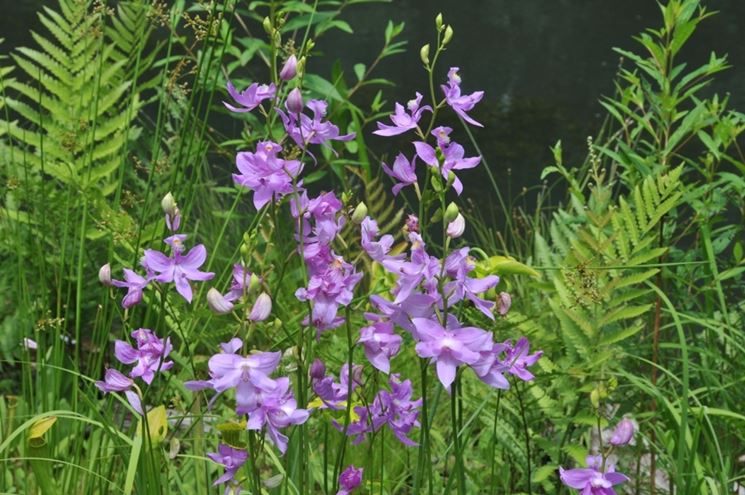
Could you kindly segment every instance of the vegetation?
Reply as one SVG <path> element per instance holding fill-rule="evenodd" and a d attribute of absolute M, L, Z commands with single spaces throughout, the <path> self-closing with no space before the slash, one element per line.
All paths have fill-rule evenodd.
<path fill-rule="evenodd" d="M 745 491 L 745 385 L 745 156 L 742 151 L 745 117 L 710 89 L 715 76 L 728 68 L 727 58 L 714 54 L 698 68 L 680 62 L 680 54 L 712 14 L 698 0 L 670 0 L 660 6 L 661 27 L 638 34 L 636 51 L 622 51 L 614 92 L 599 102 L 607 118 L 588 143 L 584 163 L 565 163 L 560 141 L 552 148 L 554 161 L 535 182 L 546 181 L 530 208 L 506 203 L 495 166 L 472 135 L 483 96 L 468 80 L 468 61 L 451 60 L 446 48 L 460 42 L 445 13 L 434 20 L 432 41 L 420 48 L 407 46 L 404 24 L 381 25 L 380 50 L 374 59 L 333 64 L 329 74 L 313 73 L 319 39 L 333 30 L 355 35 L 344 14 L 369 0 L 160 2 L 59 0 L 40 12 L 31 47 L 0 47 L 0 175 L 5 185 L 0 208 L 0 488 L 3 493 L 268 493 L 272 494 L 349 493 L 631 493 L 724 494 Z M 392 82 L 376 75 L 380 61 L 417 49 L 423 65 L 419 99 L 395 106 L 385 95 Z M 473 208 L 458 178 L 480 173 L 489 178 L 498 213 Z M 384 140 L 390 151 L 381 157 L 370 144 Z M 443 114 L 458 120 L 459 129 L 443 128 Z"/>

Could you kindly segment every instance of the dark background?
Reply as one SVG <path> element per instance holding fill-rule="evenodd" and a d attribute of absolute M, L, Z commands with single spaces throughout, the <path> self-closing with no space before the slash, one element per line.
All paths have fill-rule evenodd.
<path fill-rule="evenodd" d="M 387 88 L 388 107 L 392 109 L 394 99 L 405 102 L 418 90 L 426 94 L 426 76 L 417 55 L 422 44 L 434 41 L 434 16 L 442 11 L 446 23 L 452 25 L 456 35 L 441 60 L 439 77 L 444 81 L 448 66 L 460 66 L 464 92 L 483 89 L 487 95 L 472 115 L 486 126 L 475 133 L 485 156 L 503 191 L 514 198 L 521 189 L 539 184 L 540 169 L 552 162 L 549 147 L 561 138 L 567 165 L 575 164 L 584 157 L 587 136 L 597 133 L 605 114 L 597 99 L 611 93 L 619 59 L 612 46 L 639 51 L 632 37 L 647 28 L 661 25 L 659 5 L 652 0 L 395 0 L 391 3 L 348 6 L 344 16 L 356 32 L 352 35 L 336 31 L 328 33 L 317 45 L 326 57 L 313 60 L 309 69 L 328 77 L 333 60 L 342 59 L 350 81 L 354 79 L 352 64 L 372 62 L 382 45 L 384 28 L 388 20 L 407 23 L 401 38 L 409 41 L 408 52 L 383 61 L 376 74 L 397 81 L 397 88 Z M 704 62 L 712 51 L 728 54 L 732 68 L 718 76 L 710 92 L 731 93 L 731 107 L 745 111 L 745 0 L 710 0 L 702 2 L 708 10 L 720 13 L 704 21 L 678 58 L 692 65 Z M 29 29 L 42 30 L 35 13 L 41 5 L 55 6 L 56 2 L 0 0 L 0 37 L 6 38 L 0 49 L 5 54 L 14 46 L 32 44 Z M 402 149 L 408 152 L 406 142 L 373 137 L 367 139 L 377 155 L 390 157 Z M 484 172 L 477 169 L 461 173 L 465 184 L 491 197 Z M 445 123 L 457 128 L 458 122 L 447 117 Z"/>

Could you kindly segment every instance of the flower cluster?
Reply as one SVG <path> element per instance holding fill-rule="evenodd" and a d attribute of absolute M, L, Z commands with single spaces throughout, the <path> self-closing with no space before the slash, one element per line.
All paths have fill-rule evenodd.
<path fill-rule="evenodd" d="M 338 327 L 345 321 L 338 313 L 339 307 L 349 305 L 353 297 L 353 289 L 362 278 L 362 274 L 355 271 L 354 266 L 347 262 L 333 250 L 331 245 L 345 223 L 345 217 L 340 215 L 343 203 L 331 191 L 309 200 L 306 194 L 298 195 L 291 203 L 293 216 L 297 221 L 297 237 L 300 242 L 300 250 L 307 268 L 309 279 L 307 287 L 298 289 L 295 294 L 300 301 L 308 301 L 312 306 L 310 319 L 304 322 L 315 327 L 320 337 L 320 332 Z"/>
<path fill-rule="evenodd" d="M 560 466 L 559 471 L 561 482 L 568 487 L 580 491 L 582 495 L 617 495 L 613 487 L 629 480 L 627 476 L 615 471 L 615 465 L 610 454 L 614 448 L 632 443 L 635 430 L 635 422 L 625 417 L 616 426 L 611 435 L 609 450 L 601 455 L 591 455 L 586 458 L 586 467 L 566 470 Z"/>
<path fill-rule="evenodd" d="M 526 369 L 539 359 L 542 353 L 528 354 L 529 344 L 526 338 L 519 339 L 513 346 L 510 342 L 494 343 L 490 332 L 471 326 L 463 326 L 453 313 L 452 307 L 464 300 L 468 300 L 487 317 L 494 319 L 493 311 L 497 303 L 484 299 L 480 295 L 499 284 L 499 278 L 493 274 L 480 279 L 468 276 L 475 269 L 475 262 L 469 255 L 469 247 L 452 252 L 444 261 L 428 254 L 421 236 L 415 232 L 409 233 L 410 253 L 408 258 L 387 255 L 391 243 L 376 240 L 377 228 L 372 220 L 367 219 L 362 225 L 363 247 L 373 260 L 377 261 L 398 280 L 391 292 L 395 299 L 391 301 L 376 295 L 369 300 L 379 313 L 366 313 L 366 318 L 373 322 L 371 326 L 363 328 L 359 342 L 364 345 L 366 354 L 373 366 L 386 373 L 390 370 L 389 360 L 398 352 L 401 340 L 393 331 L 394 324 L 409 332 L 416 342 L 416 352 L 420 357 L 428 359 L 435 364 L 440 382 L 448 389 L 454 380 L 459 366 L 470 366 L 482 381 L 497 388 L 509 388 L 509 383 L 503 373 L 509 373 L 522 380 L 531 380 L 534 376 Z"/>
<path fill-rule="evenodd" d="M 96 387 L 105 393 L 112 392 L 124 392 L 128 400 L 134 409 L 141 414 L 144 414 L 141 402 L 141 395 L 133 379 L 139 378 L 150 386 L 157 372 L 163 372 L 173 368 L 174 362 L 165 359 L 173 349 L 169 338 L 163 339 L 157 337 L 151 329 L 141 328 L 132 332 L 131 336 L 135 342 L 136 347 L 122 340 L 115 340 L 115 357 L 123 364 L 135 364 L 129 373 L 129 377 L 112 368 L 106 370 L 104 380 L 95 382 Z"/>
<path fill-rule="evenodd" d="M 221 346 L 222 352 L 211 356 L 208 365 L 211 379 L 204 381 L 191 381 L 186 383 L 186 387 L 194 391 L 209 388 L 220 394 L 234 388 L 236 403 L 236 413 L 240 415 L 248 415 L 247 430 L 266 431 L 271 442 L 282 452 L 286 451 L 288 439 L 280 430 L 292 425 L 303 424 L 307 419 L 309 414 L 307 410 L 299 409 L 290 388 L 290 381 L 288 377 L 270 378 L 278 366 L 281 356 L 280 352 L 252 352 L 245 356 L 237 353 L 243 346 L 241 339 L 235 338 Z"/>
<path fill-rule="evenodd" d="M 213 482 L 213 486 L 221 484 L 227 483 L 225 493 L 228 494 L 232 490 L 236 493 L 240 493 L 239 484 L 235 479 L 237 472 L 246 462 L 248 458 L 248 452 L 242 449 L 232 447 L 226 444 L 219 444 L 217 453 L 208 453 L 207 456 L 214 462 L 223 466 L 225 470 L 224 474 L 218 478 Z"/>

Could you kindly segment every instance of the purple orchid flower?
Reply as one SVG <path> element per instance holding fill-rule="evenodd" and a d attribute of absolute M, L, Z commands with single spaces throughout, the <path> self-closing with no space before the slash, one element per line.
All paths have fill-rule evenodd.
<path fill-rule="evenodd" d="M 142 301 L 143 293 L 143 289 L 149 284 L 149 280 L 130 269 L 123 269 L 125 281 L 111 280 L 111 284 L 114 286 L 129 289 L 122 301 L 122 305 L 125 309 L 137 305 Z"/>
<path fill-rule="evenodd" d="M 415 347 L 417 354 L 421 357 L 430 359 L 436 366 L 438 378 L 448 391 L 455 378 L 458 366 L 475 364 L 481 357 L 481 352 L 488 351 L 492 348 L 491 334 L 481 329 L 473 327 L 460 327 L 460 324 L 454 316 L 450 315 L 445 329 L 438 321 L 430 318 L 414 318 L 412 321 L 415 326 L 420 340 Z"/>
<path fill-rule="evenodd" d="M 217 453 L 207 453 L 207 456 L 214 462 L 223 466 L 225 470 L 224 474 L 215 480 L 213 486 L 225 483 L 229 483 L 231 485 L 235 485 L 235 476 L 248 459 L 248 452 L 244 450 L 235 448 L 223 443 L 219 444 Z M 230 486 L 226 488 L 226 493 L 229 493 Z"/>
<path fill-rule="evenodd" d="M 392 191 L 395 197 L 399 193 L 402 188 L 417 183 L 417 177 L 415 171 L 415 163 L 412 159 L 411 163 L 403 153 L 399 153 L 395 159 L 392 169 L 387 166 L 383 161 L 381 164 L 383 169 L 386 174 L 399 182 L 393 186 Z"/>
<path fill-rule="evenodd" d="M 384 259 L 383 266 L 389 271 L 397 275 L 398 279 L 393 292 L 396 296 L 394 302 L 400 303 L 408 299 L 420 285 L 426 294 L 439 300 L 440 296 L 437 279 L 441 271 L 441 263 L 439 259 L 428 254 L 422 237 L 415 233 L 409 233 L 409 240 L 411 244 L 409 261 L 402 261 L 392 258 Z"/>
<path fill-rule="evenodd" d="M 299 409 L 290 389 L 290 379 L 282 376 L 275 381 L 275 386 L 270 390 L 257 389 L 251 398 L 251 403 L 247 425 L 248 430 L 259 430 L 266 427 L 269 439 L 284 454 L 287 448 L 288 438 L 278 430 L 283 428 L 304 423 L 309 418 L 309 412 L 304 409 Z"/>
<path fill-rule="evenodd" d="M 530 343 L 526 337 L 521 337 L 516 343 L 514 347 L 510 346 L 508 347 L 504 361 L 509 367 L 508 372 L 524 381 L 531 381 L 535 376 L 526 368 L 538 362 L 544 351 L 538 351 L 531 355 L 529 354 Z"/>
<path fill-rule="evenodd" d="M 230 290 L 224 297 L 228 302 L 233 302 L 244 296 L 248 291 L 251 284 L 252 275 L 241 263 L 236 263 L 233 267 L 232 275 L 233 279 Z"/>
<path fill-rule="evenodd" d="M 308 201 L 305 210 L 304 220 L 312 219 L 314 223 L 314 228 L 305 232 L 312 233 L 316 236 L 309 239 L 309 242 L 316 242 L 325 245 L 329 245 L 337 235 L 344 225 L 344 217 L 339 217 L 338 214 L 344 206 L 332 191 L 320 194 L 321 195 Z"/>
<path fill-rule="evenodd" d="M 458 73 L 458 67 L 452 67 L 448 73 L 448 85 L 441 85 L 447 104 L 462 118 L 467 122 L 478 127 L 483 127 L 483 125 L 476 121 L 467 114 L 468 111 L 472 110 L 475 105 L 480 102 L 484 95 L 484 91 L 478 91 L 474 92 L 469 95 L 462 95 L 460 87 L 461 79 Z"/>
<path fill-rule="evenodd" d="M 297 186 L 292 184 L 302 170 L 302 163 L 298 160 L 283 160 L 276 155 L 283 149 L 279 144 L 269 141 L 264 141 L 257 144 L 256 152 L 239 152 L 236 156 L 236 165 L 241 174 L 233 174 L 233 179 L 236 184 L 244 187 L 254 192 L 253 201 L 255 208 L 259 210 L 273 200 L 277 201 L 284 196 L 293 192 Z"/>
<path fill-rule="evenodd" d="M 270 391 L 275 389 L 277 383 L 268 376 L 277 369 L 281 356 L 281 352 L 259 352 L 251 354 L 245 357 L 233 352 L 222 352 L 211 357 L 208 363 L 211 379 L 207 381 L 191 382 L 189 388 L 194 391 L 203 388 L 213 388 L 216 392 L 221 393 L 232 388 L 236 389 L 236 413 L 241 414 L 249 414 L 255 406 L 256 400 L 255 395 L 261 391 Z M 226 350 L 234 350 L 233 345 Z"/>
<path fill-rule="evenodd" d="M 383 424 L 387 424 L 398 440 L 409 447 L 419 445 L 407 436 L 413 428 L 420 425 L 418 419 L 423 399 L 412 400 L 413 386 L 410 380 L 401 381 L 398 374 L 392 374 L 389 380 L 391 391 L 381 390 L 376 397 L 372 407 L 375 412 L 373 423 L 376 430 Z"/>
<path fill-rule="evenodd" d="M 475 264 L 469 254 L 470 249 L 466 247 L 455 251 L 448 256 L 445 261 L 445 271 L 453 280 L 445 284 L 444 291 L 447 296 L 447 305 L 451 306 L 465 298 L 469 300 L 485 315 L 493 320 L 494 316 L 492 311 L 496 303 L 477 296 L 498 285 L 500 278 L 495 275 L 490 275 L 480 279 L 470 277 L 466 275 L 475 269 Z"/>
<path fill-rule="evenodd" d="M 357 468 L 350 464 L 339 476 L 339 484 L 340 488 L 336 495 L 349 495 L 361 485 L 364 468 Z"/>
<path fill-rule="evenodd" d="M 353 296 L 353 289 L 362 278 L 362 274 L 354 271 L 354 267 L 332 252 L 329 256 L 330 260 L 325 264 L 325 269 L 316 273 L 312 273 L 307 287 L 298 289 L 295 294 L 299 301 L 312 301 L 311 323 L 316 327 L 319 332 L 337 327 L 345 320 L 337 315 L 339 306 L 346 306 L 351 303 Z"/>
<path fill-rule="evenodd" d="M 416 92 L 416 97 L 407 103 L 407 112 L 401 104 L 395 103 L 395 113 L 389 117 L 394 125 L 392 126 L 384 124 L 380 122 L 377 122 L 378 130 L 373 132 L 373 134 L 387 137 L 401 134 L 418 127 L 418 123 L 422 115 L 425 110 L 432 112 L 432 108 L 429 105 L 421 106 L 422 96 L 419 92 Z"/>
<path fill-rule="evenodd" d="M 483 351 L 479 360 L 472 364 L 471 367 L 474 371 L 481 381 L 495 388 L 505 390 L 510 388 L 509 382 L 504 375 L 509 369 L 509 364 L 504 362 L 501 358 L 502 353 L 509 349 L 508 344 L 498 343 L 494 343 L 489 351 Z"/>
<path fill-rule="evenodd" d="M 339 374 L 339 383 L 335 382 L 333 376 L 325 375 L 325 367 L 322 362 L 318 361 L 314 362 L 316 375 L 321 374 L 321 367 L 323 367 L 323 372 L 321 376 L 312 378 L 312 389 L 323 403 L 322 409 L 328 408 L 334 410 L 339 410 L 345 407 L 350 389 L 350 376 L 348 363 L 345 363 L 341 366 Z M 351 392 L 361 385 L 361 377 L 362 369 L 361 365 L 353 364 L 352 368 L 351 383 Z"/>
<path fill-rule="evenodd" d="M 147 249 L 144 253 L 144 263 L 148 269 L 158 273 L 153 279 L 162 283 L 175 282 L 177 292 L 190 304 L 193 296 L 192 288 L 189 281 L 205 281 L 213 278 L 215 273 L 198 270 L 206 260 L 207 253 L 204 245 L 200 244 L 191 249 L 186 255 L 182 254 L 184 235 L 174 235 L 165 240 L 172 248 L 173 253 L 170 258 L 158 250 Z"/>
<path fill-rule="evenodd" d="M 328 121 L 322 121 L 326 114 L 328 104 L 322 100 L 311 100 L 305 105 L 314 113 L 312 118 L 305 114 L 289 111 L 286 113 L 280 109 L 276 109 L 284 125 L 286 132 L 295 143 L 301 148 L 306 148 L 308 144 L 317 144 L 321 145 L 326 144 L 331 140 L 344 141 L 348 141 L 354 139 L 356 133 L 351 133 L 344 135 L 340 135 L 339 128 L 335 125 Z"/>
<path fill-rule="evenodd" d="M 120 372 L 112 368 L 106 369 L 104 380 L 95 382 L 95 386 L 104 393 L 113 392 L 122 392 L 130 389 L 134 385 L 134 381 Z"/>
<path fill-rule="evenodd" d="M 465 157 L 465 149 L 458 143 L 449 141 L 450 128 L 441 127 L 432 131 L 438 141 L 438 148 L 442 155 L 442 164 L 439 162 L 436 150 L 430 145 L 421 141 L 413 142 L 418 157 L 428 165 L 439 170 L 442 176 L 445 180 L 449 180 L 450 171 L 469 169 L 476 167 L 480 162 L 481 156 L 471 157 Z M 457 176 L 453 180 L 453 187 L 458 195 L 462 194 L 463 187 L 461 182 Z"/>
<path fill-rule="evenodd" d="M 393 322 L 386 322 L 380 321 L 368 326 L 361 328 L 358 342 L 364 346 L 365 355 L 370 363 L 377 369 L 386 374 L 390 373 L 390 359 L 398 354 L 402 340 L 402 338 L 393 331 Z"/>
<path fill-rule="evenodd" d="M 393 236 L 389 234 L 382 236 L 378 241 L 379 230 L 377 222 L 369 217 L 366 217 L 361 224 L 361 245 L 367 254 L 375 261 L 381 262 L 389 258 L 387 254 L 393 246 L 394 240 Z M 401 256 L 396 256 L 391 259 L 401 259 Z"/>
<path fill-rule="evenodd" d="M 564 485 L 577 490 L 581 492 L 581 495 L 617 495 L 613 486 L 626 482 L 630 479 L 623 474 L 615 472 L 615 467 L 611 464 L 605 472 L 600 471 L 600 462 L 591 455 L 588 459 L 588 468 L 578 468 L 567 470 L 559 468 L 561 481 Z"/>
<path fill-rule="evenodd" d="M 392 302 L 385 299 L 378 295 L 374 295 L 370 296 L 370 303 L 378 310 L 380 314 L 372 313 L 365 313 L 365 318 L 369 321 L 391 321 L 413 335 L 416 339 L 416 329 L 411 322 L 411 318 L 428 318 L 433 315 L 438 298 L 428 295 L 417 293 L 412 293 L 406 299 L 399 303 Z"/>
<path fill-rule="evenodd" d="M 230 95 L 240 107 L 234 106 L 226 102 L 222 103 L 231 111 L 241 113 L 251 111 L 261 104 L 262 101 L 269 99 L 274 98 L 276 92 L 276 88 L 274 84 L 265 85 L 261 85 L 257 83 L 252 84 L 242 92 L 238 92 L 232 83 L 228 81 L 227 86 L 227 90 Z"/>
<path fill-rule="evenodd" d="M 173 361 L 164 360 L 170 353 L 172 349 L 170 338 L 162 339 L 157 337 L 151 329 L 141 328 L 132 332 L 131 336 L 136 340 L 137 348 L 121 340 L 115 340 L 115 357 L 124 364 L 130 364 L 137 363 L 128 375 L 133 378 L 141 377 L 147 384 L 151 384 L 156 372 L 166 371 L 173 367 Z"/>

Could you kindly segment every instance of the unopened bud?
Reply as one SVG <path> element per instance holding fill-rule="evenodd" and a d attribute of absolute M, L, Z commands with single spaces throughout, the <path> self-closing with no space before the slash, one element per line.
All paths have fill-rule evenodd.
<path fill-rule="evenodd" d="M 263 321 L 268 317 L 271 312 L 272 308 L 272 301 L 269 295 L 263 292 L 257 297 L 248 319 L 255 322 Z"/>
<path fill-rule="evenodd" d="M 174 197 L 170 191 L 162 198 L 161 205 L 163 210 L 167 215 L 174 216 L 178 213 L 178 209 L 177 204 Z"/>
<path fill-rule="evenodd" d="M 444 218 L 445 222 L 450 223 L 456 219 L 460 212 L 458 206 L 454 202 L 450 202 L 446 209 L 444 214 Z"/>
<path fill-rule="evenodd" d="M 451 238 L 454 239 L 462 236 L 465 230 L 465 219 L 462 214 L 458 213 L 455 219 L 448 224 L 446 231 L 447 235 Z"/>
<path fill-rule="evenodd" d="M 247 260 L 250 253 L 250 247 L 244 244 L 240 246 L 240 253 L 243 259 Z"/>
<path fill-rule="evenodd" d="M 405 228 L 408 232 L 413 233 L 419 233 L 419 220 L 417 216 L 410 214 L 407 218 L 405 222 Z"/>
<path fill-rule="evenodd" d="M 297 73 L 297 57 L 293 54 L 287 59 L 280 72 L 279 75 L 280 78 L 285 81 L 289 81 L 295 77 Z"/>
<path fill-rule="evenodd" d="M 249 278 L 249 282 L 248 289 L 249 292 L 254 291 L 260 287 L 261 283 L 261 278 L 257 275 L 254 273 L 252 273 Z"/>
<path fill-rule="evenodd" d="M 304 106 L 302 94 L 299 88 L 295 88 L 287 95 L 286 105 L 287 109 L 291 112 L 295 114 L 302 112 L 303 106 Z"/>
<path fill-rule="evenodd" d="M 324 363 L 320 359 L 316 358 L 312 364 L 310 368 L 309 373 L 310 377 L 315 380 L 320 380 L 324 378 L 326 373 L 326 368 Z"/>
<path fill-rule="evenodd" d="M 617 425 L 614 430 L 610 443 L 617 446 L 629 444 L 632 440 L 636 429 L 634 422 L 628 418 L 623 418 Z"/>
<path fill-rule="evenodd" d="M 262 22 L 262 25 L 264 29 L 267 34 L 271 34 L 273 29 L 272 23 L 270 18 L 269 17 L 265 17 Z"/>
<path fill-rule="evenodd" d="M 447 186 L 448 188 L 452 186 L 457 178 L 456 174 L 451 170 L 450 170 L 448 174 L 447 181 Z"/>
<path fill-rule="evenodd" d="M 420 52 L 420 57 L 422 61 L 425 66 L 428 66 L 430 62 L 429 58 L 430 46 L 429 44 L 426 44 L 421 47 Z"/>
<path fill-rule="evenodd" d="M 368 212 L 368 208 L 364 202 L 360 202 L 354 210 L 351 216 L 351 220 L 356 224 L 361 224 L 366 217 Z"/>
<path fill-rule="evenodd" d="M 225 314 L 231 312 L 234 306 L 231 302 L 226 299 L 218 290 L 214 288 L 210 288 L 208 292 L 206 297 L 208 306 L 217 314 Z"/>
<path fill-rule="evenodd" d="M 103 285 L 108 286 L 112 286 L 111 269 L 110 264 L 106 263 L 99 269 L 98 276 L 99 280 Z"/>
<path fill-rule="evenodd" d="M 435 24 L 438 31 L 442 29 L 443 25 L 443 17 L 442 13 L 438 13 L 435 19 Z"/>
<path fill-rule="evenodd" d="M 506 292 L 499 292 L 497 299 L 497 306 L 498 312 L 501 316 L 505 316 L 508 312 L 511 306 L 512 302 L 511 295 Z"/>
<path fill-rule="evenodd" d="M 297 65 L 297 73 L 299 74 L 303 74 L 306 61 L 306 59 L 305 57 L 301 57 L 298 62 Z"/>
<path fill-rule="evenodd" d="M 443 34 L 442 44 L 443 46 L 448 44 L 451 40 L 453 36 L 453 30 L 452 28 L 449 24 L 445 29 L 444 36 Z"/>

